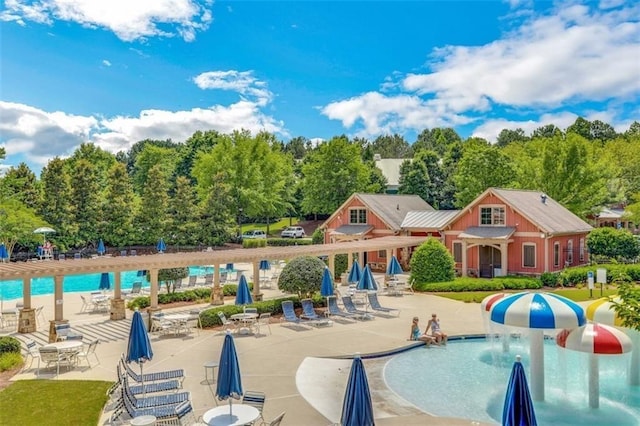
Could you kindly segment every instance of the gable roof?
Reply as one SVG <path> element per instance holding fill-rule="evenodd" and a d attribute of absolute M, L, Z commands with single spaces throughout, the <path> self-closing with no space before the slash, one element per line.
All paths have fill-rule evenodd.
<path fill-rule="evenodd" d="M 543 191 L 507 189 L 497 188 L 489 188 L 475 199 L 468 207 L 476 205 L 489 194 L 492 194 L 499 198 L 532 223 L 539 227 L 543 231 L 549 234 L 559 234 L 589 232 L 594 228 L 590 225 L 556 201 L 545 195 L 545 202 L 542 201 Z"/>
<path fill-rule="evenodd" d="M 432 211 L 411 211 L 407 213 L 401 225 L 403 229 L 417 228 L 424 229 L 435 229 L 440 230 L 454 217 L 461 211 L 459 210 L 436 210 Z"/>
<path fill-rule="evenodd" d="M 408 211 L 423 210 L 433 211 L 434 209 L 425 201 L 416 195 L 379 194 L 357 193 L 353 193 L 320 227 L 325 228 L 327 224 L 355 198 L 359 199 L 367 209 L 377 216 L 392 230 L 400 230 L 403 221 Z"/>

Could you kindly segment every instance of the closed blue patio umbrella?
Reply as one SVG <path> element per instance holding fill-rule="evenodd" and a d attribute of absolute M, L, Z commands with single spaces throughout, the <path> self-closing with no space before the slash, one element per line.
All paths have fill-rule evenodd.
<path fill-rule="evenodd" d="M 244 306 L 252 303 L 252 297 L 249 288 L 248 284 L 244 275 L 243 274 L 240 278 L 238 286 L 236 295 L 235 304 Z"/>
<path fill-rule="evenodd" d="M 166 245 L 162 237 L 160 239 L 157 244 L 156 248 L 159 253 L 163 253 L 166 249 Z"/>
<path fill-rule="evenodd" d="M 110 278 L 109 273 L 105 272 L 103 274 L 102 272 L 100 279 L 99 290 L 103 290 L 103 291 L 111 289 L 110 288 Z"/>
<path fill-rule="evenodd" d="M 234 264 L 232 263 L 227 263 L 225 267 L 226 270 L 228 271 L 232 271 L 234 268 Z"/>
<path fill-rule="evenodd" d="M 400 264 L 396 257 L 397 256 L 392 256 L 392 257 L 389 263 L 386 271 L 387 275 L 395 275 L 404 273 Z"/>
<path fill-rule="evenodd" d="M 374 291 L 378 289 L 370 268 L 369 265 L 366 265 L 362 272 L 362 275 L 360 279 L 357 284 L 357 290 L 363 290 Z"/>
<path fill-rule="evenodd" d="M 143 364 L 153 358 L 153 353 L 146 328 L 140 312 L 136 310 L 133 316 L 130 329 L 126 359 L 127 363 L 135 362 L 139 364 L 141 377 L 143 374 Z M 143 387 L 144 390 L 144 383 L 142 383 Z"/>
<path fill-rule="evenodd" d="M 351 283 L 355 283 L 359 282 L 362 275 L 362 271 L 359 264 L 357 260 L 354 260 L 353 264 L 348 276 L 348 282 Z"/>
<path fill-rule="evenodd" d="M 239 364 L 233 338 L 229 332 L 226 333 L 220 357 L 216 391 L 217 399 L 223 401 L 229 398 L 230 412 L 229 419 L 233 418 L 232 411 L 232 399 L 240 399 L 243 394 Z M 232 422 L 227 423 L 231 424 Z"/>
<path fill-rule="evenodd" d="M 341 421 L 341 426 L 372 426 L 375 424 L 373 414 L 373 410 L 371 398 L 366 372 L 360 357 L 356 356 L 353 361 L 343 402 Z"/>
<path fill-rule="evenodd" d="M 9 254 L 4 243 L 0 244 L 0 261 L 4 262 L 5 260 L 9 259 Z"/>
<path fill-rule="evenodd" d="M 321 296 L 328 298 L 334 294 L 333 281 L 329 268 L 325 266 L 323 273 L 322 281 L 321 286 Z"/>
<path fill-rule="evenodd" d="M 536 426 L 537 424 L 535 413 L 524 369 L 520 360 L 520 356 L 517 356 L 511 374 L 508 384 L 502 418 L 502 426 Z"/>
<path fill-rule="evenodd" d="M 267 260 L 261 260 L 259 265 L 259 269 L 263 271 L 271 270 L 270 262 Z M 266 271 L 264 275 L 263 278 L 266 276 Z"/>
<path fill-rule="evenodd" d="M 102 239 L 100 239 L 96 250 L 99 255 L 104 255 L 106 251 L 106 249 L 104 243 Z"/>

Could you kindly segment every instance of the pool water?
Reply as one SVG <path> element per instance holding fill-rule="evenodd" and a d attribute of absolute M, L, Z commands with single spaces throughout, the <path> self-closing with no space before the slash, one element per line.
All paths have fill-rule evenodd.
<path fill-rule="evenodd" d="M 479 339 L 451 341 L 447 346 L 425 348 L 421 347 L 395 356 L 385 365 L 384 378 L 389 388 L 420 409 L 432 415 L 461 418 L 490 423 L 500 423 L 507 385 L 516 354 L 520 356 L 530 383 L 528 344 L 527 339 L 511 340 L 508 352 L 504 352 L 500 343 Z M 542 425 L 640 425 L 640 386 L 630 386 L 627 381 L 627 369 L 631 354 L 615 356 L 600 356 L 600 407 L 596 409 L 589 408 L 588 397 L 588 354 L 558 348 L 553 340 L 545 340 L 545 402 L 533 401 L 538 423 Z"/>
<path fill-rule="evenodd" d="M 70 292 L 86 292 L 98 290 L 100 281 L 101 273 L 96 274 L 74 275 L 65 276 L 63 280 L 63 290 L 65 293 Z M 23 286 L 21 280 L 12 280 L 8 281 L 0 281 L 0 299 L 5 300 L 22 299 L 23 295 Z M 54 294 L 54 281 L 53 277 L 41 277 L 32 279 L 31 284 L 31 293 L 33 296 L 50 294 Z M 126 289 L 131 288 L 133 283 L 141 280 L 136 271 L 126 271 L 121 274 L 121 288 Z M 189 268 L 189 275 L 194 275 L 198 276 L 213 272 L 214 268 L 210 266 L 193 266 Z M 110 273 L 110 280 L 112 287 L 115 281 L 114 278 L 114 273 Z M 143 285 L 148 287 L 149 283 L 146 279 L 142 279 Z"/>

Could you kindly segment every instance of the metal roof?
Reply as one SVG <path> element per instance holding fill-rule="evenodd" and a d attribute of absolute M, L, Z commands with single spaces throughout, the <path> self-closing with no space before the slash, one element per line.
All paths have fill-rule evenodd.
<path fill-rule="evenodd" d="M 393 230 L 400 230 L 402 222 L 409 211 L 423 210 L 426 211 L 434 211 L 433 207 L 417 195 L 375 194 L 357 193 L 356 195 L 366 206 L 370 211 L 378 216 Z"/>
<path fill-rule="evenodd" d="M 373 229 L 373 225 L 359 224 L 353 224 L 351 225 L 343 225 L 334 230 L 331 234 L 357 235 L 367 234 L 366 233 Z"/>
<path fill-rule="evenodd" d="M 418 228 L 423 229 L 431 229 L 440 230 L 454 217 L 459 213 L 459 210 L 438 210 L 434 211 L 412 211 L 408 212 L 403 221 L 401 227 L 404 229 L 414 229 Z"/>
<path fill-rule="evenodd" d="M 262 260 L 291 259 L 299 256 L 308 255 L 314 256 L 401 248 L 419 245 L 425 241 L 427 237 L 389 236 L 365 240 L 344 242 L 328 244 L 288 246 L 282 247 L 277 246 L 260 248 L 220 250 L 211 251 L 171 253 L 133 256 L 101 257 L 89 259 L 46 260 L 38 261 L 4 263 L 0 264 L 0 281 L 27 278 L 84 274 L 104 272 L 119 272 L 145 269 L 149 270 L 191 266 L 196 265 L 217 265 L 238 262 L 247 262 L 252 263 Z"/>
<path fill-rule="evenodd" d="M 486 226 L 482 227 L 469 227 L 457 236 L 460 239 L 508 239 L 515 232 L 516 228 L 514 227 L 507 227 Z"/>

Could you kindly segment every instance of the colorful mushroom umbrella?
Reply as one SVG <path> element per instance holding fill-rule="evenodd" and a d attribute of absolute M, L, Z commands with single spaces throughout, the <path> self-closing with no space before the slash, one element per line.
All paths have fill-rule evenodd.
<path fill-rule="evenodd" d="M 574 302 L 564 297 L 549 293 L 539 293 L 523 292 L 502 298 L 492 308 L 490 314 L 491 321 L 510 326 L 532 329 L 530 341 L 530 373 L 532 396 L 535 401 L 544 401 L 544 329 L 570 329 L 584 325 L 586 321 L 584 310 Z"/>
<path fill-rule="evenodd" d="M 504 293 L 497 293 L 488 296 L 483 299 L 481 303 L 481 311 L 483 315 L 488 315 L 491 310 L 491 309 L 495 304 L 497 302 L 501 299 L 508 295 Z"/>
<path fill-rule="evenodd" d="M 610 299 L 605 297 L 597 300 L 587 306 L 586 313 L 587 319 L 594 322 L 611 326 L 623 327 L 622 320 L 617 314 L 614 308 L 614 304 Z M 629 384 L 635 386 L 640 385 L 640 332 L 626 327 L 624 330 L 631 339 L 633 347 L 629 369 Z M 622 299 L 614 297 L 613 301 L 619 303 Z"/>
<path fill-rule="evenodd" d="M 631 351 L 632 347 L 631 341 L 628 336 L 621 331 L 613 327 L 595 323 L 590 323 L 581 327 L 570 330 L 563 330 L 557 335 L 556 340 L 557 345 L 566 349 L 582 352 L 590 354 L 589 363 L 589 406 L 592 408 L 598 408 L 599 404 L 599 374 L 598 355 L 616 355 L 625 353 Z"/>

